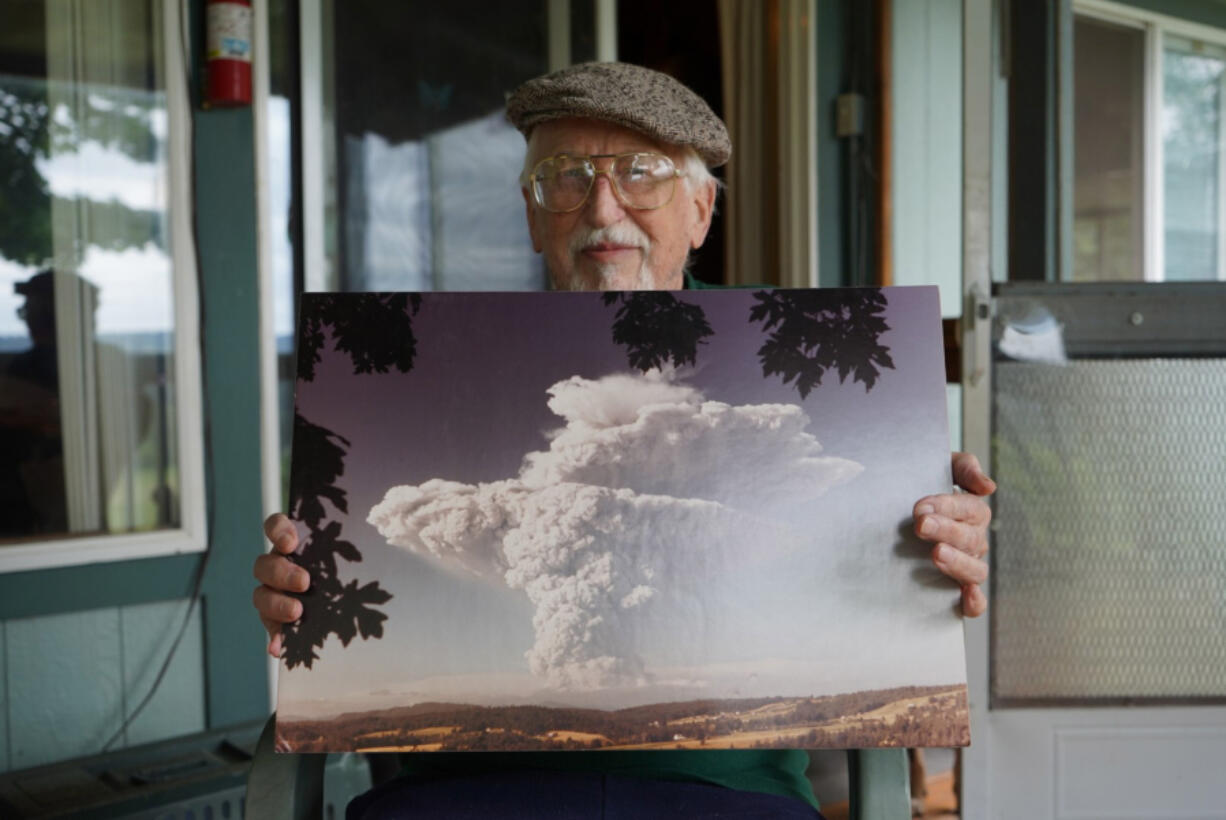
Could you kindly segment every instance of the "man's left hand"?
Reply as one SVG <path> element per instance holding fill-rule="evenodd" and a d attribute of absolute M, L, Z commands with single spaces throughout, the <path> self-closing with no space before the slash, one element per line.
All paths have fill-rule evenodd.
<path fill-rule="evenodd" d="M 988 527 L 991 517 L 991 510 L 984 498 L 995 491 L 996 483 L 984 473 L 976 457 L 972 454 L 959 452 L 951 454 L 954 483 L 966 492 L 928 496 L 917 501 L 913 511 L 916 534 L 922 539 L 933 544 L 932 560 L 940 571 L 961 585 L 963 615 L 976 618 L 988 609 L 986 597 L 980 586 L 987 578 L 988 566 L 985 557 L 988 550 Z"/>

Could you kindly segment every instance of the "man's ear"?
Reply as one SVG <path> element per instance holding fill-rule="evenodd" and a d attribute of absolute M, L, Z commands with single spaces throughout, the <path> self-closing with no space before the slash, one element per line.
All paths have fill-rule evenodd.
<path fill-rule="evenodd" d="M 713 182 L 701 186 L 693 192 L 693 197 L 696 219 L 691 230 L 690 241 L 690 249 L 698 249 L 704 242 L 709 231 L 713 215 L 717 192 L 717 185 Z"/>
<path fill-rule="evenodd" d="M 539 212 L 534 207 L 531 196 L 527 188 L 520 188 L 525 202 L 525 208 L 526 218 L 534 250 L 538 253 L 542 253 L 543 247 L 540 237 L 536 220 Z"/>

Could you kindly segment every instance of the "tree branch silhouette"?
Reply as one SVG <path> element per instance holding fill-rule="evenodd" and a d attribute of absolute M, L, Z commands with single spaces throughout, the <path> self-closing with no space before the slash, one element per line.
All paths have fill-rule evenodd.
<path fill-rule="evenodd" d="M 764 377 L 779 375 L 784 384 L 794 383 L 803 400 L 820 384 L 825 373 L 834 370 L 842 383 L 850 374 L 855 382 L 863 382 L 867 391 L 872 389 L 884 368 L 895 368 L 888 348 L 880 343 L 880 335 L 890 328 L 882 316 L 886 306 L 886 298 L 882 289 L 821 289 L 817 290 L 765 290 L 753 294 L 756 302 L 751 308 L 750 322 L 762 322 L 768 338 L 758 351 Z"/>
<path fill-rule="evenodd" d="M 338 561 L 361 562 L 362 554 L 352 542 L 343 539 L 341 522 L 329 520 L 329 508 L 344 515 L 348 510 L 347 492 L 336 483 L 344 472 L 344 462 L 350 442 L 339 434 L 295 414 L 293 440 L 294 467 L 289 490 L 289 516 L 305 524 L 310 532 L 299 552 L 290 558 L 309 573 L 312 587 L 297 596 L 304 606 L 302 619 L 283 628 L 284 659 L 289 669 L 302 665 L 310 669 L 329 636 L 335 634 L 345 647 L 359 634 L 363 639 L 382 638 L 386 614 L 375 608 L 393 597 L 375 581 L 361 586 L 355 579 L 343 584 L 339 576 Z M 298 379 L 312 382 L 327 339 L 332 338 L 334 351 L 348 355 L 355 374 L 384 373 L 393 367 L 405 374 L 412 369 L 417 350 L 411 319 L 420 308 L 421 296 L 413 294 L 348 294 L 313 297 L 305 302 L 301 322 Z"/>
<path fill-rule="evenodd" d="M 416 342 L 411 319 L 420 310 L 421 298 L 420 294 L 388 293 L 368 293 L 364 294 L 349 294 L 339 298 L 318 298 L 311 301 L 309 309 L 304 309 L 302 317 L 301 346 L 298 359 L 298 379 L 309 382 L 314 380 L 316 365 L 320 362 L 325 341 L 325 327 L 331 332 L 335 351 L 348 353 L 356 374 L 376 372 L 385 374 L 392 366 L 404 374 L 410 371 L 416 354 Z"/>
<path fill-rule="evenodd" d="M 635 292 L 606 292 L 602 298 L 606 307 L 621 303 L 615 314 L 613 326 L 613 342 L 626 346 L 630 365 L 643 372 L 660 367 L 670 361 L 676 366 L 696 363 L 698 345 L 705 344 L 705 338 L 714 334 L 700 306 L 680 301 L 670 293 L 661 291 L 640 291 Z"/>
<path fill-rule="evenodd" d="M 344 471 L 344 458 L 349 441 L 342 436 L 310 422 L 300 414 L 295 413 L 292 446 L 296 467 L 291 476 L 289 487 L 289 513 L 292 518 L 305 522 L 314 531 L 327 513 L 321 501 L 327 499 L 339 512 L 348 513 L 346 492 L 334 484 Z"/>

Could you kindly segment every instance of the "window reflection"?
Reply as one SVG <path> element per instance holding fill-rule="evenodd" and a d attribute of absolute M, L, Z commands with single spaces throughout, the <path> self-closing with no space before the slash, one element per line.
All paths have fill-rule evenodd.
<path fill-rule="evenodd" d="M 0 188 L 0 462 L 0 538 L 8 542 L 73 534 L 140 531 L 177 526 L 179 515 L 173 391 L 173 288 L 167 224 L 166 101 L 161 69 L 161 5 L 144 0 L 124 0 L 103 10 L 93 4 L 70 4 L 92 34 L 87 38 L 57 3 L 0 3 L 7 24 L 0 34 L 0 174 L 12 183 Z M 138 32 L 133 37 L 101 36 L 107 32 Z"/>
<path fill-rule="evenodd" d="M 524 139 L 506 120 L 501 106 L 489 114 L 437 132 L 423 139 L 392 144 L 377 134 L 347 137 L 345 146 L 348 182 L 346 233 L 350 287 L 365 290 L 506 290 L 539 288 L 544 278 L 540 260 L 533 250 L 523 219 L 523 201 L 516 175 L 523 162 Z"/>
<path fill-rule="evenodd" d="M 63 475 L 63 451 L 59 417 L 59 388 L 53 271 L 47 270 L 15 285 L 14 292 L 24 300 L 17 309 L 17 315 L 28 326 L 28 347 L 8 357 L 0 373 L 0 466 L 0 496 L 6 500 L 0 513 L 0 534 L 7 536 L 62 532 L 67 530 L 67 514 Z M 94 301 L 96 289 L 87 290 L 87 301 Z"/>

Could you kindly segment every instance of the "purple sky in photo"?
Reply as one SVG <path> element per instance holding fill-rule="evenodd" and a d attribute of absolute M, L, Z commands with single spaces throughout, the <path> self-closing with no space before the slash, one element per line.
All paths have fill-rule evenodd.
<path fill-rule="evenodd" d="M 615 307 L 605 307 L 597 293 L 428 293 L 413 323 L 419 351 L 412 372 L 354 376 L 348 356 L 325 347 L 315 380 L 298 386 L 297 408 L 307 419 L 344 435 L 352 444 L 344 482 L 356 509 L 372 506 L 391 485 L 442 477 L 465 482 L 492 481 L 514 475 L 525 452 L 547 446 L 543 433 L 560 423 L 545 404 L 546 388 L 571 374 L 594 378 L 629 369 L 624 348 L 611 342 L 611 328 Z M 870 392 L 850 379 L 842 385 L 832 373 L 805 399 L 777 377 L 763 378 L 756 351 L 765 338 L 760 323 L 748 323 L 753 291 L 685 292 L 681 299 L 702 306 L 715 333 L 700 349 L 696 367 L 683 370 L 682 380 L 702 390 L 708 399 L 735 404 L 776 402 L 801 404 L 812 420 L 811 430 L 824 444 L 838 442 L 837 454 L 860 461 L 881 449 L 880 440 L 865 440 L 859 431 L 938 430 L 945 424 L 944 377 L 939 323 L 917 320 L 932 311 L 936 291 L 925 288 L 891 288 L 885 318 L 891 329 L 882 338 L 895 362 Z M 908 441 L 894 442 L 905 453 Z"/>

